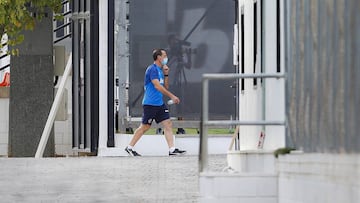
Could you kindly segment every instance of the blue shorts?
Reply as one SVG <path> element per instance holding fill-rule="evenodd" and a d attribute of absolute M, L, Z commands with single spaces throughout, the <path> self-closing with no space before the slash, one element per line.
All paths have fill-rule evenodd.
<path fill-rule="evenodd" d="M 161 106 L 143 105 L 143 112 L 142 123 L 145 124 L 151 125 L 154 119 L 157 122 L 155 123 L 159 123 L 165 120 L 170 118 L 169 110 L 165 104 L 164 104 Z"/>

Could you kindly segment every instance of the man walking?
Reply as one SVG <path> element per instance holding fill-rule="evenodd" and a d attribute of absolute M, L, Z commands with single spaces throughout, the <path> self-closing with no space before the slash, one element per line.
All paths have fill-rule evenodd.
<path fill-rule="evenodd" d="M 142 122 L 140 126 L 136 129 L 133 137 L 129 144 L 125 149 L 128 154 L 132 156 L 142 156 L 133 149 L 134 146 L 146 131 L 150 129 L 153 119 L 156 123 L 160 123 L 163 125 L 165 137 L 169 148 L 169 156 L 176 155 L 180 155 L 186 153 L 186 151 L 175 148 L 173 135 L 172 130 L 172 123 L 170 119 L 169 111 L 167 107 L 163 101 L 163 95 L 167 96 L 176 104 L 180 104 L 180 99 L 169 91 L 169 83 L 168 79 L 169 69 L 166 64 L 167 64 L 168 60 L 166 52 L 164 49 L 155 49 L 153 52 L 154 63 L 149 66 L 146 70 L 144 80 L 144 89 L 145 91 L 142 103 L 143 107 L 143 113 Z"/>

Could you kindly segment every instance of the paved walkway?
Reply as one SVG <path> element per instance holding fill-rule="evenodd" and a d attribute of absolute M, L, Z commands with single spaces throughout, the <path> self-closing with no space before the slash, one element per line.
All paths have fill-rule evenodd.
<path fill-rule="evenodd" d="M 111 157 L 103 158 L 99 157 L 55 158 L 36 159 L 32 158 L 0 158 L 0 202 L 129 202 L 134 203 L 141 202 L 197 202 L 199 194 L 198 173 L 198 156 L 183 156 L 181 157 Z M 211 166 L 214 170 L 220 170 L 226 166 L 226 155 L 211 156 L 209 161 Z"/>

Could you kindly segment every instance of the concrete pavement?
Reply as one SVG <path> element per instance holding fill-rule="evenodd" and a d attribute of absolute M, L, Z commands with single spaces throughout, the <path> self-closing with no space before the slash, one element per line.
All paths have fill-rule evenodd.
<path fill-rule="evenodd" d="M 0 158 L 0 202 L 132 202 L 198 202 L 199 191 L 198 176 L 198 156 L 183 156 L 181 157 L 87 157 L 65 158 L 46 158 L 42 159 L 26 158 Z M 226 166 L 226 155 L 212 155 L 209 160 L 210 167 L 215 170 L 220 170 Z"/>

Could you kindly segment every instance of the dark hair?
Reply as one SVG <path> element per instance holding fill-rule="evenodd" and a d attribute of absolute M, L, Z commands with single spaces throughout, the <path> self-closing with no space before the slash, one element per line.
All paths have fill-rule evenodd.
<path fill-rule="evenodd" d="M 163 49 L 154 49 L 153 52 L 153 56 L 154 62 L 157 58 L 157 56 L 161 56 L 162 55 L 162 51 L 166 51 Z"/>

